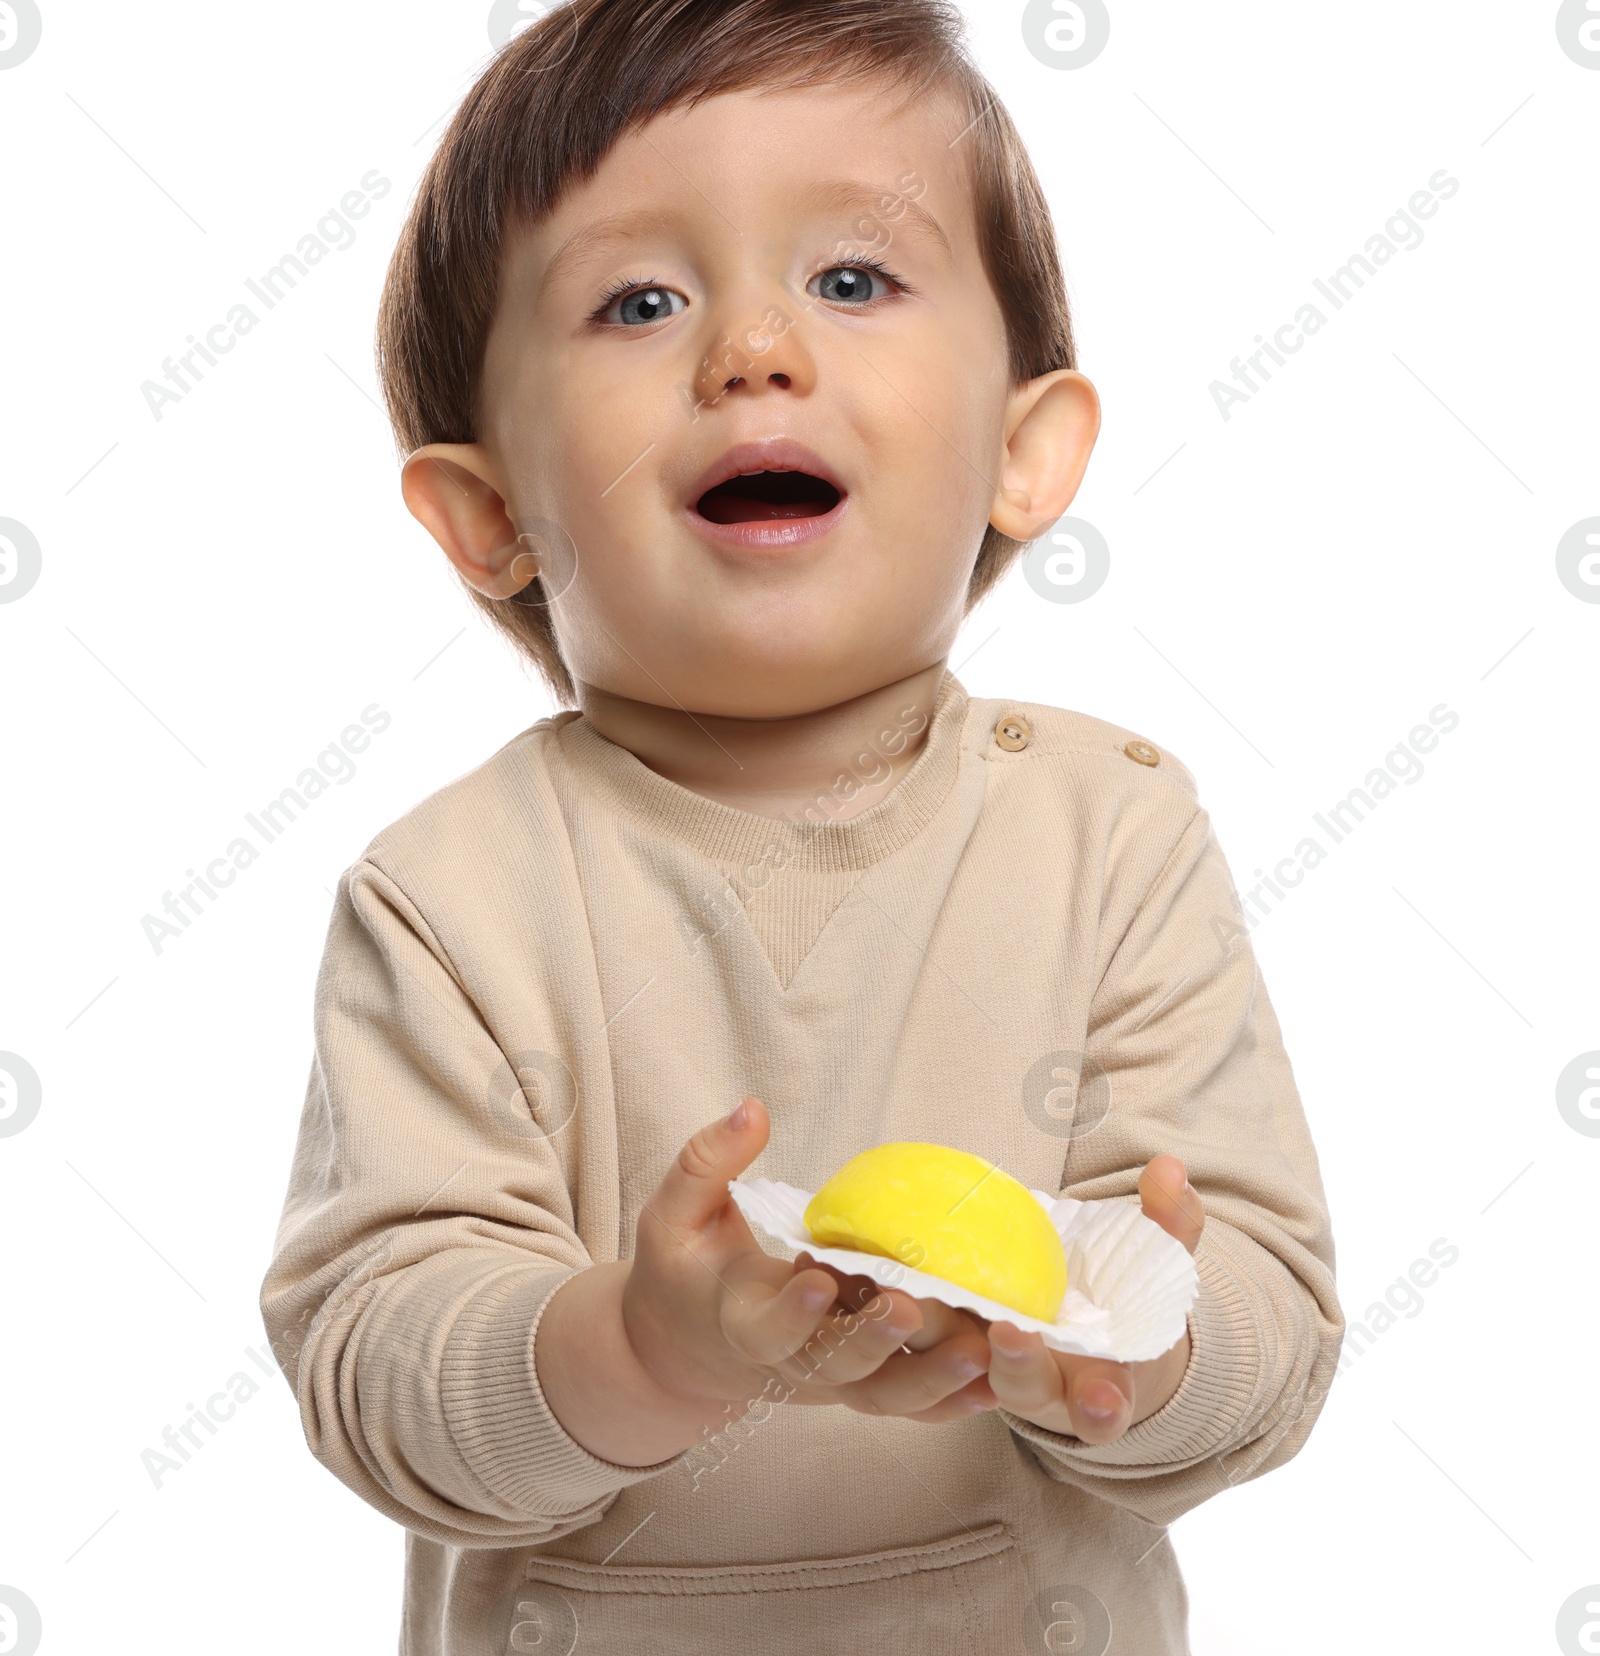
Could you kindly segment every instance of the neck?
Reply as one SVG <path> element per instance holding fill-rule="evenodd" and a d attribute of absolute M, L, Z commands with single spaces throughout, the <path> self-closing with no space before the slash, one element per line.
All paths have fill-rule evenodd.
<path fill-rule="evenodd" d="M 631 752 L 653 771 L 692 791 L 742 810 L 773 817 L 797 816 L 821 794 L 828 797 L 835 820 L 847 820 L 881 801 L 911 766 L 924 744 L 946 663 L 943 658 L 916 673 L 842 703 L 803 714 L 773 718 L 743 718 L 702 714 L 633 700 L 581 682 L 577 686 L 580 710 L 602 736 Z"/>

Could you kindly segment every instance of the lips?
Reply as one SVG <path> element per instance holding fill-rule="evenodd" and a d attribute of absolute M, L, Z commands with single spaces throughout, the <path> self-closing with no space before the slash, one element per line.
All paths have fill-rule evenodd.
<path fill-rule="evenodd" d="M 802 472 L 764 470 L 753 475 L 735 477 L 706 492 L 698 501 L 696 510 L 711 523 L 727 524 L 816 517 L 828 512 L 839 499 L 839 492 L 819 477 Z"/>
<path fill-rule="evenodd" d="M 791 439 L 769 439 L 735 445 L 723 454 L 690 485 L 687 504 L 691 515 L 706 523 L 724 526 L 751 525 L 747 534 L 760 535 L 759 524 L 793 524 L 795 520 L 820 519 L 835 512 L 848 492 L 835 472 L 816 453 Z"/>

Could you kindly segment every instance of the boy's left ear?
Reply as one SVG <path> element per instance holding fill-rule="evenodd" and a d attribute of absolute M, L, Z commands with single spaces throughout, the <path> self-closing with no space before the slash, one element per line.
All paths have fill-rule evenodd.
<path fill-rule="evenodd" d="M 1091 381 L 1075 370 L 1061 369 L 1038 377 L 1013 390 L 1008 400 L 1001 463 L 1001 486 L 995 496 L 989 521 L 998 531 L 1018 541 L 1031 541 L 1066 512 L 1078 490 L 1100 428 L 1100 401 Z"/>

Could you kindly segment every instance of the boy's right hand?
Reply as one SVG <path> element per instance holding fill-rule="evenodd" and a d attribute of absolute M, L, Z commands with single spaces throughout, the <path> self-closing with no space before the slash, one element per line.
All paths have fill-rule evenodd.
<path fill-rule="evenodd" d="M 635 1253 L 622 1295 L 623 1328 L 640 1363 L 662 1389 L 692 1402 L 752 1402 L 775 1378 L 792 1388 L 790 1402 L 838 1402 L 862 1412 L 937 1422 L 961 1419 L 997 1403 L 985 1377 L 991 1350 L 982 1325 L 963 1311 L 869 1284 L 842 1304 L 846 1284 L 818 1265 L 777 1259 L 763 1252 L 727 1191 L 728 1181 L 743 1172 L 765 1147 L 771 1127 L 761 1100 L 747 1096 L 732 1115 L 694 1134 L 639 1215 Z"/>

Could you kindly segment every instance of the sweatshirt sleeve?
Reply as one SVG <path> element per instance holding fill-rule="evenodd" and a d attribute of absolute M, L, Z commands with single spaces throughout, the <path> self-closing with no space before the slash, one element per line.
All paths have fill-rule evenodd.
<path fill-rule="evenodd" d="M 318 1460 L 371 1505 L 424 1537 L 464 1547 L 535 1545 L 597 1521 L 620 1490 L 672 1466 L 623 1467 L 598 1459 L 570 1437 L 545 1401 L 533 1362 L 536 1326 L 554 1291 L 591 1261 L 576 1231 L 564 1159 L 577 1155 L 584 1124 L 573 1097 L 512 1069 L 423 915 L 389 875 L 365 858 L 343 876 L 317 980 L 314 1058 L 282 1217 L 259 1303 L 271 1345 L 298 1398 L 306 1440 Z"/>
<path fill-rule="evenodd" d="M 1195 1260 L 1200 1290 L 1187 1318 L 1192 1351 L 1185 1377 L 1169 1402 L 1111 1443 L 1095 1446 L 1000 1411 L 1013 1431 L 1029 1444 L 1047 1474 L 1164 1526 L 1218 1491 L 1283 1464 L 1299 1451 L 1318 1416 L 1337 1363 L 1345 1323 L 1335 1292 L 1333 1242 L 1317 1157 L 1230 875 L 1205 812 L 1194 812 L 1124 927 L 1113 909 L 1111 954 L 1091 1004 L 1081 1087 L 1097 1098 L 1088 1129 L 1070 1143 L 1062 1193 L 1081 1199 L 1138 1199 L 1137 1180 L 1148 1160 L 1164 1152 L 1180 1157 L 1207 1213 Z"/>

